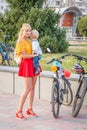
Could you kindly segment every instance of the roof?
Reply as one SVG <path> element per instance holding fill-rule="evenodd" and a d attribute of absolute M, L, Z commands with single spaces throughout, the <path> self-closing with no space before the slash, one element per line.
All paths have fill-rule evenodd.
<path fill-rule="evenodd" d="M 70 6 L 66 7 L 64 7 L 59 9 L 58 7 L 55 11 L 57 14 L 59 12 L 61 15 L 67 13 L 71 12 L 77 14 L 79 16 L 83 15 L 82 14 L 79 8 L 78 8 L 74 6 L 70 7 L 72 6 L 68 7 Z"/>

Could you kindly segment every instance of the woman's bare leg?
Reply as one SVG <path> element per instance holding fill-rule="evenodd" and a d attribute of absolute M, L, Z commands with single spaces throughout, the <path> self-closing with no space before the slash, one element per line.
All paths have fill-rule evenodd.
<path fill-rule="evenodd" d="M 23 106 L 27 97 L 28 94 L 31 89 L 32 85 L 32 77 L 27 77 L 29 78 L 24 78 L 25 86 L 23 93 L 21 95 L 19 103 L 18 110 L 20 112 L 22 112 L 23 108 Z"/>
<path fill-rule="evenodd" d="M 28 94 L 28 108 L 31 109 L 33 104 L 34 96 L 35 85 L 37 80 L 37 76 L 33 76 L 35 77 L 32 77 L 32 87 Z"/>

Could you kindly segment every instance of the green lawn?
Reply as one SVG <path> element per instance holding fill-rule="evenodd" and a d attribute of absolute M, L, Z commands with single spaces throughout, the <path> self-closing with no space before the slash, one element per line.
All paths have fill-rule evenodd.
<path fill-rule="evenodd" d="M 51 72 L 51 68 L 52 64 L 47 65 L 47 62 L 53 58 L 58 58 L 63 55 L 68 53 L 82 55 L 80 56 L 87 57 L 87 46 L 69 46 L 68 52 L 65 53 L 51 54 L 46 53 L 48 54 L 43 54 L 41 61 L 40 59 L 40 63 L 41 65 L 43 70 L 50 70 Z M 68 69 L 72 71 L 73 74 L 73 72 L 72 67 L 74 63 L 78 62 L 77 61 L 74 57 L 70 56 L 68 57 L 66 57 L 63 61 L 63 67 L 64 69 Z M 81 62 L 81 63 L 85 68 L 87 71 L 87 64 L 85 62 Z"/>
<path fill-rule="evenodd" d="M 85 45 L 86 46 L 82 45 L 84 46 L 69 46 L 69 48 L 67 52 L 65 53 L 60 53 L 56 54 L 58 53 L 52 54 L 47 53 L 42 55 L 42 60 L 41 58 L 40 63 L 41 65 L 43 70 L 51 71 L 51 68 L 52 64 L 47 65 L 47 62 L 53 58 L 58 58 L 63 55 L 68 53 L 72 54 L 76 54 L 80 55 L 84 57 L 87 57 L 87 46 Z M 74 63 L 78 62 L 77 61 L 74 57 L 70 56 L 68 57 L 67 57 L 64 59 L 63 60 L 62 65 L 63 63 L 63 68 L 66 69 L 72 70 L 70 71 L 73 73 L 72 67 Z M 85 68 L 87 71 L 87 64 L 85 62 L 81 62 L 81 63 Z M 12 66 L 18 66 L 13 60 Z"/>

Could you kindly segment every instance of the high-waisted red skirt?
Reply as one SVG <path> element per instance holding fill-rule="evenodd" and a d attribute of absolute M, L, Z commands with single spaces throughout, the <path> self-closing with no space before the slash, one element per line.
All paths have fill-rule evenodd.
<path fill-rule="evenodd" d="M 24 77 L 28 77 L 35 76 L 34 73 L 33 63 L 33 59 L 31 58 L 29 59 L 22 59 L 22 60 L 19 67 L 18 75 Z"/>

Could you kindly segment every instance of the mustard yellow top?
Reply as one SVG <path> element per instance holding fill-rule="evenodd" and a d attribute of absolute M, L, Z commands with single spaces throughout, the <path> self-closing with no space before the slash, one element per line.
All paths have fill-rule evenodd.
<path fill-rule="evenodd" d="M 21 40 L 22 41 L 16 44 L 16 48 L 15 51 L 16 55 L 20 56 L 21 54 L 21 52 L 25 51 L 27 55 L 28 54 L 32 54 L 32 44 L 30 40 L 23 40 L 25 39 Z"/>

